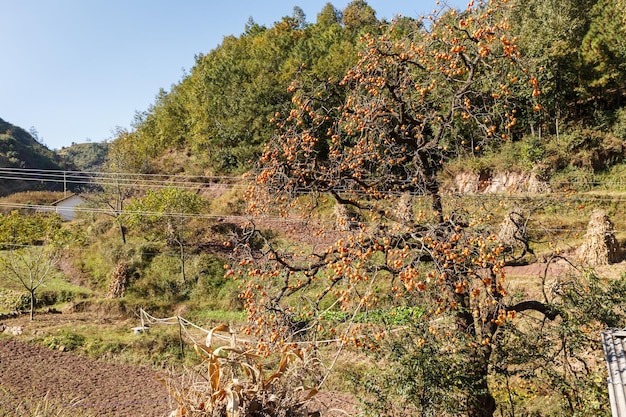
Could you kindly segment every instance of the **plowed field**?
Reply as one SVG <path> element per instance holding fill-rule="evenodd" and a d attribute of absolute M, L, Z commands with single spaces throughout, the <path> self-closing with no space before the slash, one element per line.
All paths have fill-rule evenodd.
<path fill-rule="evenodd" d="M 167 416 L 174 407 L 170 401 L 168 391 L 157 379 L 157 373 L 152 370 L 139 367 L 101 362 L 67 352 L 54 351 L 43 347 L 19 341 L 13 338 L 0 338 L 0 410 L 11 410 L 27 399 L 32 403 L 53 403 L 62 410 L 68 408 L 64 415 L 83 414 L 102 416 Z"/>

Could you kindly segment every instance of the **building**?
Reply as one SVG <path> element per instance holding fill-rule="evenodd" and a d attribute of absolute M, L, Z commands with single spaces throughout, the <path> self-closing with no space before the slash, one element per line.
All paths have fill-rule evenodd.
<path fill-rule="evenodd" d="M 601 333 L 602 340 L 608 371 L 608 386 L 609 398 L 613 417 L 626 417 L 626 330 L 614 329 L 606 330 Z"/>
<path fill-rule="evenodd" d="M 82 197 L 76 194 L 72 194 L 68 196 L 56 201 L 45 207 L 41 207 L 38 211 L 45 212 L 55 212 L 59 214 L 63 219 L 69 221 L 73 219 L 76 215 L 76 207 L 81 204 L 85 201 Z"/>

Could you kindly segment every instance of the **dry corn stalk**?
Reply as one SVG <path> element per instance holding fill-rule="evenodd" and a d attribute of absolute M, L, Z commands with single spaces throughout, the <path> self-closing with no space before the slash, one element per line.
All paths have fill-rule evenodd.
<path fill-rule="evenodd" d="M 205 416 L 236 417 L 252 417 L 256 415 L 294 417 L 308 417 L 306 403 L 317 393 L 317 389 L 306 389 L 300 384 L 294 385 L 292 381 L 287 381 L 290 370 L 294 363 L 303 361 L 304 357 L 301 351 L 296 349 L 287 349 L 282 352 L 278 368 L 267 377 L 259 356 L 252 353 L 237 345 L 234 333 L 227 325 L 221 325 L 209 330 L 205 344 L 194 344 L 194 348 L 206 369 L 206 373 L 202 372 L 175 387 L 171 382 L 166 384 L 178 406 L 171 417 L 201 417 Z M 214 333 L 226 332 L 231 334 L 231 344 L 213 348 Z"/>

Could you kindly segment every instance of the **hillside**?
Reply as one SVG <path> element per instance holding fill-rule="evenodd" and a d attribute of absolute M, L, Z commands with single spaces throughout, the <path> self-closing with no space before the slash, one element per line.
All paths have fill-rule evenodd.
<path fill-rule="evenodd" d="M 391 22 L 376 19 L 376 12 L 364 1 L 354 1 L 342 10 L 335 9 L 329 2 L 317 15 L 314 22 L 306 21 L 297 11 L 268 27 L 249 22 L 241 36 L 226 36 L 221 45 L 207 53 L 196 56 L 196 63 L 187 76 L 168 90 L 159 91 L 153 105 L 139 115 L 132 131 L 122 132 L 114 142 L 144 161 L 142 167 L 150 166 L 160 173 L 185 172 L 195 174 L 221 175 L 246 172 L 275 133 L 276 122 L 303 103 L 292 101 L 290 91 L 315 92 L 320 96 L 327 91 L 325 109 L 341 101 L 347 92 L 340 82 L 359 59 L 359 51 L 366 47 L 363 36 L 367 32 L 372 40 L 386 30 Z M 626 40 L 625 26 L 614 25 L 621 19 L 626 20 L 615 6 L 603 7 L 600 1 L 567 1 L 556 8 L 542 0 L 515 1 L 515 7 L 504 11 L 511 26 L 509 37 L 517 40 L 516 51 L 520 65 L 533 74 L 536 87 L 535 111 L 523 108 L 527 103 L 515 102 L 519 112 L 514 123 L 507 127 L 504 141 L 486 141 L 473 131 L 458 131 L 459 113 L 454 121 L 457 136 L 446 154 L 451 160 L 489 158 L 487 162 L 460 163 L 477 171 L 493 169 L 494 154 L 501 154 L 501 166 L 526 171 L 534 171 L 547 179 L 562 176 L 588 178 L 623 161 L 626 119 L 623 108 L 626 79 L 623 75 L 626 58 L 622 46 Z M 428 33 L 422 20 L 405 17 L 396 23 L 393 36 L 415 40 Z M 166 156 L 173 152 L 185 152 L 190 157 L 171 161 Z M 508 94 L 518 94 L 523 84 L 518 83 Z"/>
<path fill-rule="evenodd" d="M 108 143 L 75 143 L 68 147 L 63 147 L 56 151 L 56 155 L 73 167 L 77 170 L 84 171 L 100 171 L 102 168 L 105 162 L 108 150 Z"/>
<path fill-rule="evenodd" d="M 2 181 L 0 185 L 0 196 L 5 196 L 14 192 L 33 190 L 41 190 L 62 191 L 62 185 L 37 181 L 21 180 L 18 175 L 12 173 L 11 168 L 27 169 L 56 170 L 66 169 L 67 164 L 59 158 L 49 149 L 35 140 L 32 135 L 22 128 L 0 119 L 0 165 L 5 179 L 10 179 L 10 181 Z"/>

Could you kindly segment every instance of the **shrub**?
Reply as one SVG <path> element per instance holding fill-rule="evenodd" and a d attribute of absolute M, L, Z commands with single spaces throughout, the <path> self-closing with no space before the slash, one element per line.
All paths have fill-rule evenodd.
<path fill-rule="evenodd" d="M 150 264 L 140 273 L 140 277 L 127 289 L 127 293 L 138 297 L 149 298 L 155 298 L 163 300 L 173 301 L 180 300 L 184 295 L 186 285 L 181 282 L 180 273 L 180 263 L 176 256 L 168 254 L 160 254 L 155 256 Z"/>
<path fill-rule="evenodd" d="M 56 335 L 48 336 L 43 339 L 42 344 L 47 347 L 51 349 L 57 350 L 68 351 L 74 350 L 79 347 L 83 346 L 85 342 L 85 337 L 79 334 L 69 331 L 70 330 L 60 329 Z"/>

